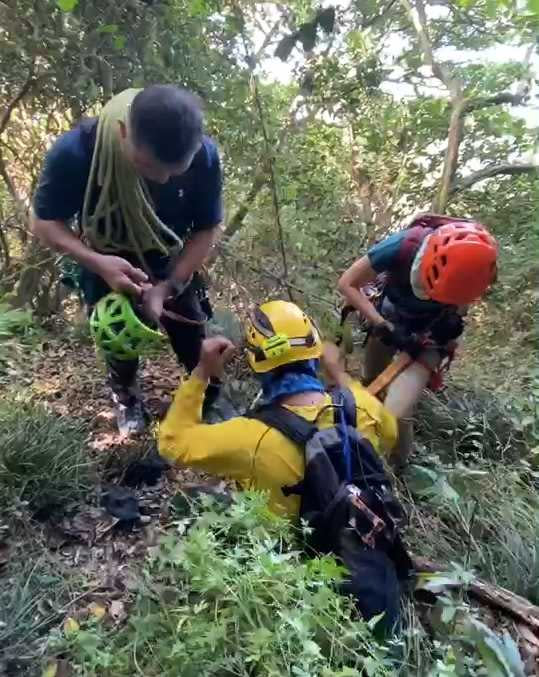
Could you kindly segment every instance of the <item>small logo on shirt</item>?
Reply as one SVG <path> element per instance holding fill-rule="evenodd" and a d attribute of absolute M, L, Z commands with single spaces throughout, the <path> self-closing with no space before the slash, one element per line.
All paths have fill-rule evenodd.
<path fill-rule="evenodd" d="M 184 190 L 183 189 L 179 189 L 178 192 L 178 196 L 179 198 L 183 198 L 184 194 Z"/>

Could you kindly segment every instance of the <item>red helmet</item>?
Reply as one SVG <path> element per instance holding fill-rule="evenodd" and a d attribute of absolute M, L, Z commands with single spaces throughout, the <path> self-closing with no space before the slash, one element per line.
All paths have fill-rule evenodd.
<path fill-rule="evenodd" d="M 467 304 L 481 297 L 496 278 L 497 270 L 497 243 L 493 236 L 479 223 L 464 221 L 455 221 L 439 227 L 429 236 L 420 264 L 420 278 L 423 289 L 430 298 L 444 304 L 459 305 Z"/>

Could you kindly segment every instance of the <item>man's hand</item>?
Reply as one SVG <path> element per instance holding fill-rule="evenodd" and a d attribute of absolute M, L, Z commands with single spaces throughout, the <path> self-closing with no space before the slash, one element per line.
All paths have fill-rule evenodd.
<path fill-rule="evenodd" d="M 155 324 L 159 324 L 163 313 L 164 303 L 171 295 L 170 285 L 165 280 L 144 290 L 142 297 L 142 309 L 143 313 L 149 320 Z"/>
<path fill-rule="evenodd" d="M 132 265 L 127 261 L 120 257 L 109 255 L 99 255 L 94 270 L 108 285 L 113 291 L 124 292 L 137 298 L 141 296 L 144 287 L 144 283 L 147 283 L 148 277 L 144 271 Z"/>
<path fill-rule="evenodd" d="M 201 348 L 201 352 L 198 364 L 193 373 L 205 382 L 213 378 L 221 379 L 225 365 L 230 361 L 235 349 L 234 344 L 226 338 L 221 336 L 217 336 L 203 340 Z"/>

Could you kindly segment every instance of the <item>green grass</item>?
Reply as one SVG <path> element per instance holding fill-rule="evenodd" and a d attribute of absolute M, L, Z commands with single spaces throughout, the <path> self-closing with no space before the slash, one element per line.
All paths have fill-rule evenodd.
<path fill-rule="evenodd" d="M 0 674 L 13 675 L 33 675 L 38 674 L 37 666 L 39 665 L 44 641 L 48 633 L 64 616 L 70 596 L 70 584 L 61 573 L 55 560 L 44 550 L 39 551 L 34 547 L 30 553 L 30 544 L 25 544 L 25 548 L 20 548 L 4 570 L 0 580 Z"/>
<path fill-rule="evenodd" d="M 409 537 L 413 550 L 420 555 L 448 565 L 452 561 L 473 570 L 482 577 L 539 603 L 539 476 L 530 463 L 532 459 L 525 434 L 509 410 L 488 394 L 452 389 L 439 398 L 428 396 L 421 406 L 418 438 L 424 445 L 423 453 L 419 453 L 403 477 L 403 486 L 412 519 Z"/>
<path fill-rule="evenodd" d="M 419 405 L 417 416 L 417 438 L 430 452 L 438 455 L 446 462 L 473 462 L 488 459 L 502 462 L 513 461 L 525 457 L 528 452 L 527 441 L 513 414 L 513 409 L 485 390 L 473 390 L 451 385 L 443 393 L 436 395 L 426 392 Z"/>
<path fill-rule="evenodd" d="M 92 485 L 92 468 L 86 445 L 86 432 L 83 424 L 54 414 L 41 405 L 20 401 L 0 401 L 0 505 L 5 510 L 16 503 L 25 502 L 35 512 L 55 506 L 62 506 L 81 497 Z"/>

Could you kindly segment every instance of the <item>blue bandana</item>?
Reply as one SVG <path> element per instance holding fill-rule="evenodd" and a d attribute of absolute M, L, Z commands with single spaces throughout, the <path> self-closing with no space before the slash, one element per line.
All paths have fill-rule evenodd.
<path fill-rule="evenodd" d="M 281 397 L 313 391 L 320 392 L 325 392 L 326 389 L 319 379 L 317 374 L 318 372 L 319 360 L 313 359 L 295 363 L 288 365 L 284 368 L 263 374 L 259 374 L 263 393 L 263 402 L 267 404 Z"/>

